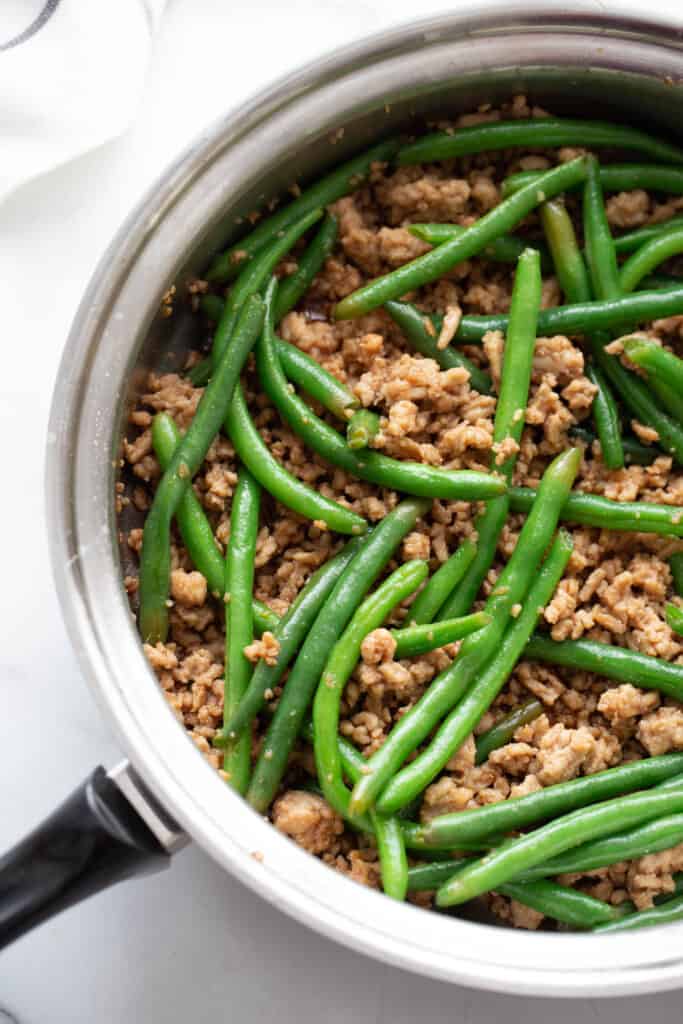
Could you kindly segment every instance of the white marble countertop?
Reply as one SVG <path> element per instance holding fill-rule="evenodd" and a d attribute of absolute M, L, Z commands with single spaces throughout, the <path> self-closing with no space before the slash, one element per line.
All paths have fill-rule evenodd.
<path fill-rule="evenodd" d="M 21 835 L 83 779 L 96 763 L 112 766 L 120 754 L 83 681 L 63 629 L 48 565 L 43 497 L 43 460 L 47 415 L 62 345 L 80 296 L 102 250 L 133 203 L 169 161 L 209 121 L 275 75 L 331 47 L 416 13 L 413 0 L 231 0 L 170 0 L 139 115 L 126 136 L 23 188 L 0 207 L 0 319 L 4 344 L 0 396 L 4 478 L 13 482 L 1 505 L 3 585 L 0 589 L 2 712 L 0 716 L 0 850 Z M 633 999 L 576 1003 L 524 999 L 465 990 L 413 976 L 360 957 L 315 935 L 271 907 L 218 868 L 197 848 L 189 848 L 163 874 L 115 888 L 40 928 L 0 955 L 0 1005 L 23 1024 L 115 1024 L 225 1020 L 253 1021 L 276 1014 L 286 1021 L 435 1022 L 445 1020 L 476 1024 L 504 1018 L 537 1024 L 592 1019 L 608 1024 L 667 1024 L 681 1018 L 677 993 Z M 244 41 L 258 36 L 259 56 Z M 422 3 L 421 14 L 445 5 Z"/>

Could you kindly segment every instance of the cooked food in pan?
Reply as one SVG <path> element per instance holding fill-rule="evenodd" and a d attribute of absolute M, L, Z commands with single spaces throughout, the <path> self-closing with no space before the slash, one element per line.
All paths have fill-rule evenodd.
<path fill-rule="evenodd" d="M 511 926 L 615 931 L 683 917 L 683 397 L 683 149 L 625 125 L 555 118 L 516 96 L 508 105 L 445 121 L 421 137 L 385 140 L 253 218 L 253 225 L 188 288 L 199 339 L 183 373 L 152 374 L 132 416 L 119 499 L 144 513 L 144 528 L 131 530 L 126 542 L 139 556 L 139 574 L 125 579 L 148 658 L 180 723 L 227 783 L 298 844 L 353 879 L 426 907 L 449 908 L 479 898 Z"/>

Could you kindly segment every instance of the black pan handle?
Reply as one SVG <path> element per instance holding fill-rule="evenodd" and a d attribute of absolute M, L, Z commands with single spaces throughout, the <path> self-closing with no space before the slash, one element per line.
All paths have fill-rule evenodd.
<path fill-rule="evenodd" d="M 163 845 L 116 783 L 102 767 L 98 767 L 49 817 L 0 859 L 0 949 L 30 929 L 83 899 L 120 881 L 139 875 L 157 871 L 169 865 L 169 848 Z"/>

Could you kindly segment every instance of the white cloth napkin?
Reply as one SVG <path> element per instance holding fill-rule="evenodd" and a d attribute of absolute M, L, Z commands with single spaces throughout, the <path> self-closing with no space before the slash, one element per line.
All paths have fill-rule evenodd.
<path fill-rule="evenodd" d="M 124 132 L 140 99 L 154 36 L 167 0 L 0 0 L 0 200 L 22 183 Z"/>

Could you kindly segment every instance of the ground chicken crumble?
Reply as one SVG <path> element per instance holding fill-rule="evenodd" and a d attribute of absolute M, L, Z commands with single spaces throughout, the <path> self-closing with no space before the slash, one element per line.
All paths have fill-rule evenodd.
<path fill-rule="evenodd" d="M 353 321 L 332 322 L 331 305 L 367 281 L 429 250 L 405 229 L 413 221 L 446 221 L 467 226 L 500 201 L 504 175 L 526 169 L 543 169 L 575 157 L 578 149 L 493 153 L 393 171 L 378 163 L 365 184 L 330 207 L 339 220 L 339 242 L 299 306 L 279 325 L 283 338 L 311 355 L 381 415 L 381 428 L 372 445 L 390 456 L 447 468 L 488 469 L 492 455 L 498 464 L 517 453 L 514 484 L 536 486 L 551 457 L 577 441 L 569 433 L 589 416 L 596 387 L 585 376 L 581 339 L 557 336 L 537 338 L 522 444 L 492 444 L 496 398 L 475 392 L 464 369 L 445 370 L 412 350 L 393 321 L 381 309 Z M 545 711 L 477 767 L 472 735 L 424 794 L 421 819 L 503 800 L 638 758 L 683 749 L 683 707 L 667 698 L 581 671 L 521 661 L 475 732 L 482 733 L 514 706 L 534 695 Z M 542 618 L 554 640 L 585 637 L 683 664 L 683 640 L 667 627 L 663 606 L 673 593 L 667 558 L 683 544 L 675 539 L 573 527 L 574 550 L 566 573 Z M 222 607 L 174 533 L 169 641 L 144 648 L 172 710 L 208 761 L 221 772 L 222 754 L 211 743 L 222 721 L 224 634 Z M 361 660 L 345 688 L 339 730 L 367 756 L 379 748 L 391 728 L 457 654 L 457 643 L 413 659 L 394 660 L 395 644 L 387 629 L 378 629 L 363 642 Z M 311 749 L 301 743 L 293 752 L 288 773 L 270 814 L 274 825 L 305 849 L 358 882 L 380 888 L 379 867 L 373 841 L 352 832 L 322 798 L 305 788 L 315 774 Z M 285 509 L 265 494 L 256 557 L 255 596 L 282 615 L 311 574 L 342 546 L 343 539 Z M 259 391 L 250 364 L 245 388 L 252 415 L 270 450 L 294 475 L 372 522 L 380 521 L 400 498 L 396 493 L 350 477 L 309 451 Z M 145 514 L 160 472 L 151 444 L 151 419 L 158 410 L 169 412 L 181 430 L 188 426 L 202 393 L 180 375 L 151 373 L 130 421 L 131 429 L 123 447 L 125 482 L 117 486 L 117 507 Z M 506 312 L 510 300 L 513 268 L 473 258 L 455 266 L 442 280 L 409 296 L 424 311 L 448 314 L 438 344 L 447 344 L 462 314 Z M 619 500 L 683 504 L 683 476 L 663 454 L 647 467 L 606 470 L 596 441 L 585 452 L 575 488 Z M 675 849 L 561 880 L 616 904 L 630 898 L 641 908 L 673 888 L 672 874 L 683 869 L 683 843 Z M 465 537 L 475 537 L 476 503 L 437 501 L 403 542 L 399 559 L 428 558 L 433 572 Z M 193 485 L 223 547 L 228 539 L 231 498 L 237 479 L 235 452 L 223 435 L 215 440 Z M 617 231 L 660 221 L 683 207 L 683 199 L 663 202 L 639 189 L 607 198 L 608 219 Z M 537 928 L 546 921 L 541 914 L 495 893 L 485 899 L 494 914 L 515 927 Z M 463 349 L 499 385 L 505 339 L 501 332 L 489 332 L 481 345 Z M 450 128 L 505 117 L 542 116 L 545 112 L 517 97 L 500 111 L 485 109 L 438 126 Z M 480 608 L 516 543 L 523 519 L 511 514 L 500 537 L 497 563 L 488 575 L 476 606 Z M 648 335 L 683 355 L 683 316 L 652 323 Z M 278 640 L 268 631 L 245 650 L 251 661 L 275 662 Z M 554 276 L 544 280 L 543 306 L 559 305 L 562 296 Z M 130 553 L 139 553 L 142 529 L 136 525 L 122 538 Z M 631 428 L 646 444 L 657 440 L 652 431 L 634 421 Z M 531 214 L 519 231 L 538 238 L 538 217 Z M 124 581 L 134 606 L 138 581 L 132 572 Z M 281 264 L 281 274 L 295 269 L 296 253 Z M 206 289 L 205 282 L 192 282 L 187 299 Z M 394 625 L 407 616 L 407 602 L 393 614 Z M 198 334 L 208 343 L 210 332 L 200 316 Z M 430 907 L 431 897 L 420 893 L 413 902 Z M 269 697 L 272 709 L 281 691 L 277 686 Z M 254 752 L 260 744 L 259 722 L 254 733 Z"/>

